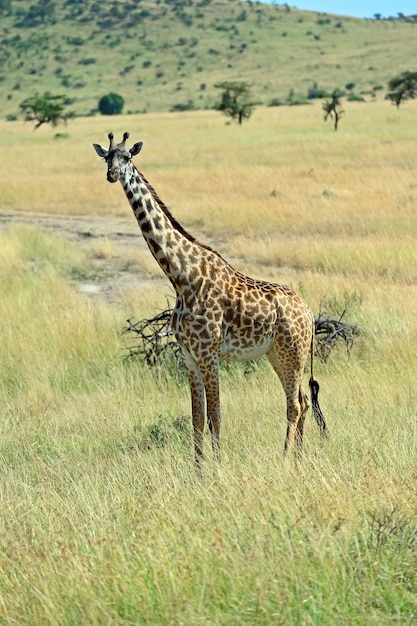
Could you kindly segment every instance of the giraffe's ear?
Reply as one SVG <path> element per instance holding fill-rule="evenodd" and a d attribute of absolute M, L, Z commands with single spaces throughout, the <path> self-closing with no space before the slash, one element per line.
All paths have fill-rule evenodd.
<path fill-rule="evenodd" d="M 137 142 L 131 147 L 129 151 L 132 157 L 136 156 L 141 151 L 143 144 L 143 142 Z"/>
<path fill-rule="evenodd" d="M 102 158 L 106 158 L 108 154 L 108 150 L 105 149 L 105 148 L 98 144 L 93 144 L 93 146 L 97 154 Z"/>

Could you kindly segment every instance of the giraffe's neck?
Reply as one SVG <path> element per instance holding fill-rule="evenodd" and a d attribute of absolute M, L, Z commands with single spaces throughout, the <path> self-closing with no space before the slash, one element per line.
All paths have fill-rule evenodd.
<path fill-rule="evenodd" d="M 204 250 L 209 249 L 200 244 L 189 234 L 183 228 L 173 217 L 170 212 L 158 196 L 153 188 L 132 163 L 121 179 L 122 186 L 129 201 L 139 226 L 151 252 L 158 263 L 171 282 L 178 293 L 194 279 L 193 270 L 198 263 Z"/>

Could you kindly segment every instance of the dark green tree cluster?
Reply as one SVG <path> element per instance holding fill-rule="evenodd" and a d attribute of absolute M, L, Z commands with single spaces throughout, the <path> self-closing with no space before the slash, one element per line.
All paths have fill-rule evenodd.
<path fill-rule="evenodd" d="M 116 93 L 110 93 L 105 95 L 100 99 L 98 104 L 98 108 L 101 114 L 106 115 L 116 115 L 121 113 L 123 109 L 124 105 L 124 100 L 122 96 Z"/>
<path fill-rule="evenodd" d="M 16 23 L 16 26 L 22 28 L 35 28 L 40 25 L 51 24 L 56 24 L 55 5 L 54 0 L 39 0 L 37 4 L 31 5 L 28 12 L 20 21 Z"/>
<path fill-rule="evenodd" d="M 6 15 L 11 14 L 12 6 L 11 0 L 0 0 L 0 15 Z"/>

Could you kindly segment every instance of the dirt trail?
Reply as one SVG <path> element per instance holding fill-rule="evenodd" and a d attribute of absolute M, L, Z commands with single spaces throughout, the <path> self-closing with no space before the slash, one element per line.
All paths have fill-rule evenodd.
<path fill-rule="evenodd" d="M 0 228 L 4 228 L 17 223 L 35 227 L 54 232 L 67 237 L 72 240 L 85 245 L 91 245 L 91 240 L 104 239 L 126 245 L 139 245 L 145 249 L 146 245 L 132 220 L 132 216 L 120 217 L 113 216 L 69 215 L 55 214 L 9 210 L 1 210 L 0 215 Z"/>
<path fill-rule="evenodd" d="M 2 210 L 0 214 L 0 229 L 4 230 L 15 223 L 37 228 L 66 237 L 88 251 L 95 269 L 94 276 L 90 279 L 83 279 L 76 282 L 79 291 L 91 297 L 104 299 L 109 303 L 113 303 L 120 298 L 123 291 L 129 289 L 139 289 L 150 277 L 137 266 L 130 269 L 123 264 L 123 259 L 128 257 L 129 250 L 136 249 L 146 250 L 147 246 L 141 234 L 131 216 L 122 217 L 114 216 L 68 215 L 9 210 Z M 113 244 L 115 253 L 109 258 L 98 258 L 94 254 L 94 249 L 101 240 Z"/>

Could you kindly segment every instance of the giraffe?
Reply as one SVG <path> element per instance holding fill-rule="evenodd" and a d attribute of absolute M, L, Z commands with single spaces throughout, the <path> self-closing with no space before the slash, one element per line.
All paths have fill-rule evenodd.
<path fill-rule="evenodd" d="M 200 242 L 187 232 L 171 213 L 151 185 L 133 163 L 131 159 L 141 151 L 143 142 L 137 142 L 129 150 L 125 144 L 130 134 L 126 131 L 120 144 L 115 142 L 113 133 L 109 133 L 109 149 L 93 143 L 96 153 L 107 162 L 107 180 L 112 183 L 120 181 L 150 251 L 171 283 L 176 293 L 176 302 L 170 324 L 180 348 L 190 385 L 194 441 L 194 455 L 197 472 L 201 475 L 205 418 L 209 425 L 214 458 L 220 461 L 220 431 L 221 419 L 219 389 L 219 359 L 242 361 L 256 359 L 265 354 L 279 378 L 285 393 L 287 406 L 287 428 L 283 455 L 288 458 L 294 447 L 297 458 L 301 457 L 305 419 L 309 401 L 302 387 L 303 370 L 310 352 L 310 386 L 313 414 L 322 434 L 326 434 L 326 424 L 318 402 L 319 386 L 313 375 L 314 316 L 306 302 L 287 286 L 250 278 L 237 271 L 214 249 Z"/>

